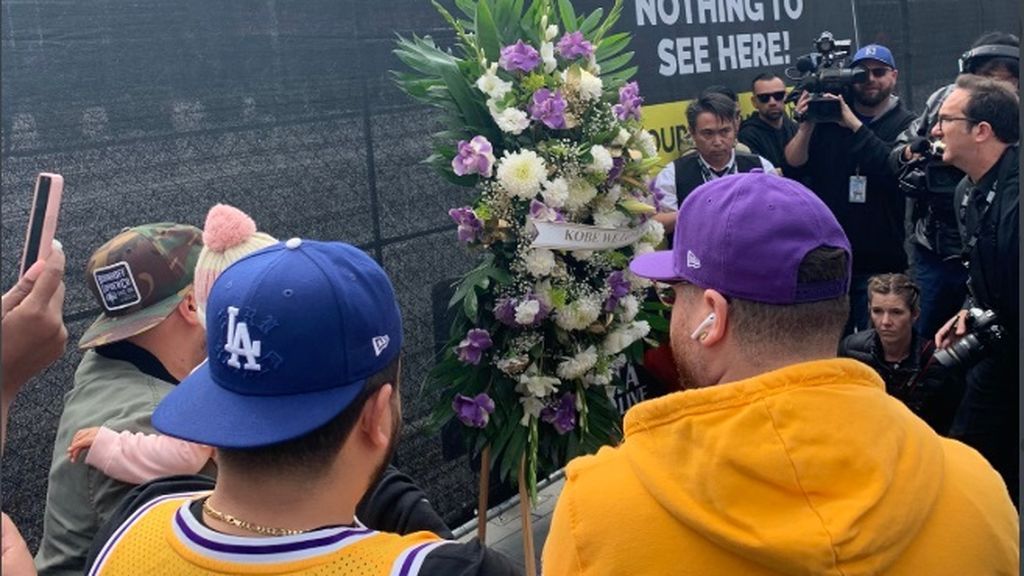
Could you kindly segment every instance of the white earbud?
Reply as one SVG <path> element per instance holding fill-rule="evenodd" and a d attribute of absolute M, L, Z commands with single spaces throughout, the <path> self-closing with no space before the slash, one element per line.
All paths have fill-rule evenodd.
<path fill-rule="evenodd" d="M 690 337 L 694 340 L 700 340 L 707 332 L 710 327 L 715 323 L 717 318 L 715 313 L 710 313 L 697 327 Z"/>

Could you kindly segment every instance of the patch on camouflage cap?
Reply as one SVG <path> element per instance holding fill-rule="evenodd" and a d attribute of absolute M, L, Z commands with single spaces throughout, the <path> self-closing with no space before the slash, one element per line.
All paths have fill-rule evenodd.
<path fill-rule="evenodd" d="M 122 340 L 140 333 L 158 324 L 169 315 L 185 295 L 192 283 L 195 265 L 202 247 L 201 231 L 193 226 L 171 223 L 154 223 L 127 229 L 96 250 L 90 258 L 86 267 L 87 283 L 97 302 L 103 307 L 104 311 L 78 342 L 81 348 L 89 348 Z"/>

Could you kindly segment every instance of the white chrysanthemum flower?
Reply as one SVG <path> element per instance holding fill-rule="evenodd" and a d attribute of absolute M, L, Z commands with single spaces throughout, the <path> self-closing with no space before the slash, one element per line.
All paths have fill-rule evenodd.
<path fill-rule="evenodd" d="M 560 327 L 568 331 L 581 330 L 585 329 L 598 319 L 601 312 L 601 302 L 593 297 L 584 297 L 569 303 L 556 311 L 555 318 L 556 324 Z"/>
<path fill-rule="evenodd" d="M 578 210 L 587 206 L 596 196 L 598 191 L 595 186 L 583 178 L 573 178 L 568 181 L 568 197 L 564 206 L 571 210 Z"/>
<path fill-rule="evenodd" d="M 524 258 L 524 263 L 528 272 L 533 276 L 538 278 L 550 275 L 556 267 L 556 259 L 553 251 L 543 248 L 536 248 L 531 250 Z"/>
<path fill-rule="evenodd" d="M 518 304 L 515 309 L 515 321 L 521 325 L 529 325 L 533 323 L 540 310 L 540 302 L 536 300 L 532 299 Z"/>
<path fill-rule="evenodd" d="M 646 159 L 657 155 L 657 143 L 655 137 L 648 130 L 640 129 L 635 136 L 636 147 Z"/>
<path fill-rule="evenodd" d="M 569 195 L 568 184 L 564 178 L 558 177 L 543 184 L 542 196 L 546 205 L 552 208 L 562 208 L 567 200 Z"/>
<path fill-rule="evenodd" d="M 558 36 L 559 30 L 557 25 L 552 24 L 546 27 L 545 34 L 545 40 L 550 42 L 551 41 Z"/>
<path fill-rule="evenodd" d="M 623 322 L 632 322 L 635 318 L 639 310 L 639 303 L 637 298 L 632 295 L 627 295 L 618 302 L 621 309 L 620 315 Z"/>
<path fill-rule="evenodd" d="M 603 84 L 600 78 L 591 73 L 586 70 L 581 70 L 579 85 L 579 94 L 584 101 L 595 101 L 601 99 L 603 88 Z"/>
<path fill-rule="evenodd" d="M 630 133 L 626 130 L 624 128 L 620 128 L 616 137 L 611 143 L 613 146 L 617 146 L 621 147 L 626 145 L 630 138 Z"/>
<path fill-rule="evenodd" d="M 520 421 L 520 425 L 528 428 L 531 418 L 539 418 L 541 412 L 545 406 L 544 402 L 535 397 L 529 396 L 522 396 L 519 400 L 523 407 L 524 414 Z"/>
<path fill-rule="evenodd" d="M 492 99 L 499 100 L 503 98 L 512 88 L 512 83 L 507 81 L 501 80 L 497 75 L 498 63 L 493 63 L 483 75 L 477 80 L 476 85 L 478 89 Z"/>
<path fill-rule="evenodd" d="M 592 385 L 599 386 L 611 386 L 613 379 L 613 374 L 609 366 L 601 370 L 596 371 L 585 378 L 585 382 Z M 611 399 L 613 395 L 612 393 L 613 389 L 609 388 L 609 399 Z"/>
<path fill-rule="evenodd" d="M 594 212 L 593 217 L 595 225 L 599 227 L 608 228 L 622 228 L 627 226 L 630 221 L 630 217 L 618 210 L 603 210 Z"/>
<path fill-rule="evenodd" d="M 544 73 L 549 74 L 557 68 L 557 62 L 555 58 L 554 46 L 552 42 L 546 41 L 541 44 L 540 54 L 544 67 Z"/>
<path fill-rule="evenodd" d="M 556 369 L 556 373 L 558 377 L 564 380 L 573 380 L 581 378 L 583 376 L 596 365 L 598 358 L 595 346 L 590 346 L 585 351 L 581 352 L 559 364 Z"/>
<path fill-rule="evenodd" d="M 644 225 L 644 232 L 641 238 L 642 242 L 656 246 L 660 244 L 664 238 L 665 231 L 663 224 L 653 219 L 649 219 Z"/>
<path fill-rule="evenodd" d="M 590 150 L 592 161 L 587 167 L 587 171 L 597 174 L 606 175 L 612 169 L 613 163 L 612 157 L 608 149 L 600 145 L 593 145 Z"/>
<path fill-rule="evenodd" d="M 546 162 L 532 150 L 523 150 L 515 153 L 506 152 L 499 164 L 497 170 L 497 180 L 505 191 L 512 196 L 528 200 L 534 198 L 540 190 L 542 184 L 546 179 Z"/>
<path fill-rule="evenodd" d="M 529 395 L 538 398 L 546 397 L 555 391 L 560 383 L 560 379 L 553 377 L 540 375 L 529 372 L 520 376 L 519 383 L 515 388 L 519 393 L 525 396 Z"/>
<path fill-rule="evenodd" d="M 503 132 L 518 135 L 528 128 L 530 123 L 528 115 L 523 111 L 515 107 L 511 107 L 500 109 L 493 99 L 487 101 L 488 108 L 492 117 L 496 123 Z"/>
<path fill-rule="evenodd" d="M 621 197 L 622 193 L 622 187 L 618 184 L 611 186 L 605 195 L 605 199 L 607 200 L 609 206 L 613 207 L 618 201 Z"/>
<path fill-rule="evenodd" d="M 601 345 L 604 353 L 610 355 L 617 354 L 638 340 L 646 336 L 650 330 L 649 324 L 645 321 L 636 321 L 620 326 L 607 335 Z"/>

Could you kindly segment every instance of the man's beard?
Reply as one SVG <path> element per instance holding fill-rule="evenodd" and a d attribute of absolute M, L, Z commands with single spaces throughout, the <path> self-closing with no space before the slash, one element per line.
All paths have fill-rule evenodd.
<path fill-rule="evenodd" d="M 698 358 L 699 351 L 697 346 L 691 346 L 681 345 L 672 347 L 673 357 L 679 377 L 679 385 L 682 390 L 694 389 L 704 387 L 705 385 L 701 376 L 703 372 L 703 367 L 702 363 Z"/>
<path fill-rule="evenodd" d="M 854 90 L 854 97 L 857 102 L 866 107 L 873 107 L 877 106 L 889 98 L 892 93 L 892 88 L 887 89 L 880 89 L 874 96 L 863 93 L 859 90 Z"/>
<path fill-rule="evenodd" d="M 777 109 L 775 110 L 767 110 L 761 113 L 762 118 L 770 122 L 774 122 L 779 120 L 783 116 L 783 111 Z"/>

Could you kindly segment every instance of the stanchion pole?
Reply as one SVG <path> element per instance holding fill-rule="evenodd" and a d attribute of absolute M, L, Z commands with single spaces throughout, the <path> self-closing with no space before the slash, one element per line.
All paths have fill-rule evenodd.
<path fill-rule="evenodd" d="M 489 445 L 485 445 L 481 453 L 481 461 L 480 482 L 478 496 L 478 539 L 482 545 L 486 544 L 487 515 L 489 496 L 490 449 Z"/>
<path fill-rule="evenodd" d="M 522 530 L 524 557 L 527 576 L 536 576 L 536 564 L 533 537 L 530 499 L 526 479 L 526 460 L 525 453 L 520 463 L 518 479 L 520 502 L 520 509 L 522 524 Z"/>

